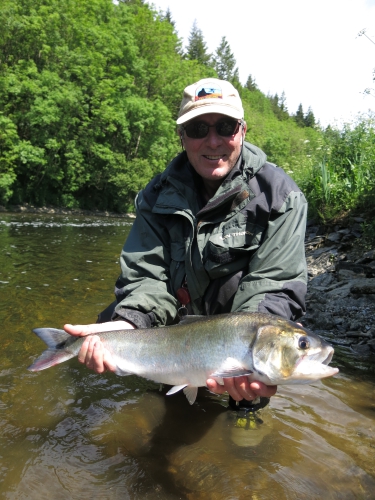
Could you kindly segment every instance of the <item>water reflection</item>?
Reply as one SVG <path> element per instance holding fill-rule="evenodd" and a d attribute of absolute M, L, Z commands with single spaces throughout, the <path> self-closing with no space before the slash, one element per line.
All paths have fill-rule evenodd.
<path fill-rule="evenodd" d="M 213 396 L 201 389 L 197 404 L 190 406 L 182 393 L 167 398 L 155 384 L 136 377 L 96 376 L 73 360 L 43 372 L 31 373 L 25 369 L 45 347 L 30 331 L 35 326 L 60 326 L 65 322 L 95 322 L 97 313 L 112 300 L 113 285 L 118 273 L 118 256 L 132 222 L 126 220 L 2 215 L 0 219 L 1 366 L 0 373 L 0 489 L 6 499 L 173 499 L 249 499 L 253 500 L 284 499 L 373 499 L 375 488 L 375 386 L 372 374 L 346 369 L 344 362 L 339 376 L 312 385 L 280 388 L 269 407 L 262 412 L 263 424 L 243 422 L 226 409 L 226 398 Z"/>

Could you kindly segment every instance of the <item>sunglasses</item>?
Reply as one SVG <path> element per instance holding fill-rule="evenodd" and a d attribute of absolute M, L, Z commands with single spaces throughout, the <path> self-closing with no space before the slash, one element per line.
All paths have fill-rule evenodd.
<path fill-rule="evenodd" d="M 196 121 L 189 123 L 185 126 L 183 128 L 186 133 L 187 137 L 195 139 L 200 139 L 204 138 L 208 135 L 210 127 L 215 127 L 216 133 L 220 136 L 224 137 L 228 137 L 237 134 L 239 127 L 242 123 L 241 121 L 233 120 L 222 120 L 213 125 L 209 125 L 203 121 Z"/>

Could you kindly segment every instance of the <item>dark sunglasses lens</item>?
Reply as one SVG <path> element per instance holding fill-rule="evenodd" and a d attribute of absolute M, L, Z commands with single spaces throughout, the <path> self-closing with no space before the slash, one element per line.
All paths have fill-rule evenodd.
<path fill-rule="evenodd" d="M 203 138 L 207 136 L 209 130 L 209 126 L 206 123 L 202 122 L 194 122 L 185 126 L 185 130 L 188 137 L 191 138 Z"/>
<path fill-rule="evenodd" d="M 217 133 L 221 136 L 227 137 L 233 135 L 238 132 L 238 128 L 239 122 L 235 121 L 223 121 L 216 124 L 216 129 Z"/>
<path fill-rule="evenodd" d="M 239 122 L 232 120 L 228 120 L 226 121 L 221 121 L 211 126 L 203 122 L 198 121 L 187 124 L 184 129 L 188 137 L 191 138 L 200 139 L 206 137 L 208 134 L 210 127 L 214 126 L 218 135 L 225 137 L 228 137 L 237 133 L 239 126 Z"/>

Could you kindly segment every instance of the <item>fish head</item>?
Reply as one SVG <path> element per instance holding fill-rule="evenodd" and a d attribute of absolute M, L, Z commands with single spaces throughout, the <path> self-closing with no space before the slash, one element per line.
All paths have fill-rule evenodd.
<path fill-rule="evenodd" d="M 327 365 L 331 362 L 334 351 L 332 346 L 315 334 L 292 322 L 280 319 L 273 324 L 267 324 L 259 328 L 252 350 L 254 374 L 255 378 L 270 385 L 295 384 L 309 383 L 335 374 L 340 370 Z"/>

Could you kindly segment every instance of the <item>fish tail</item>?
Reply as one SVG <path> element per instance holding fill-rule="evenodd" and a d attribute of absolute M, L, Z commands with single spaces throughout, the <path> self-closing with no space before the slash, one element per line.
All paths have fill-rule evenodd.
<path fill-rule="evenodd" d="M 43 340 L 48 347 L 39 358 L 37 358 L 33 364 L 28 367 L 28 371 L 40 371 L 68 360 L 75 356 L 75 353 L 70 350 L 65 349 L 68 340 L 72 339 L 72 336 L 62 330 L 51 328 L 39 328 L 33 330 L 36 335 L 42 340 Z"/>

